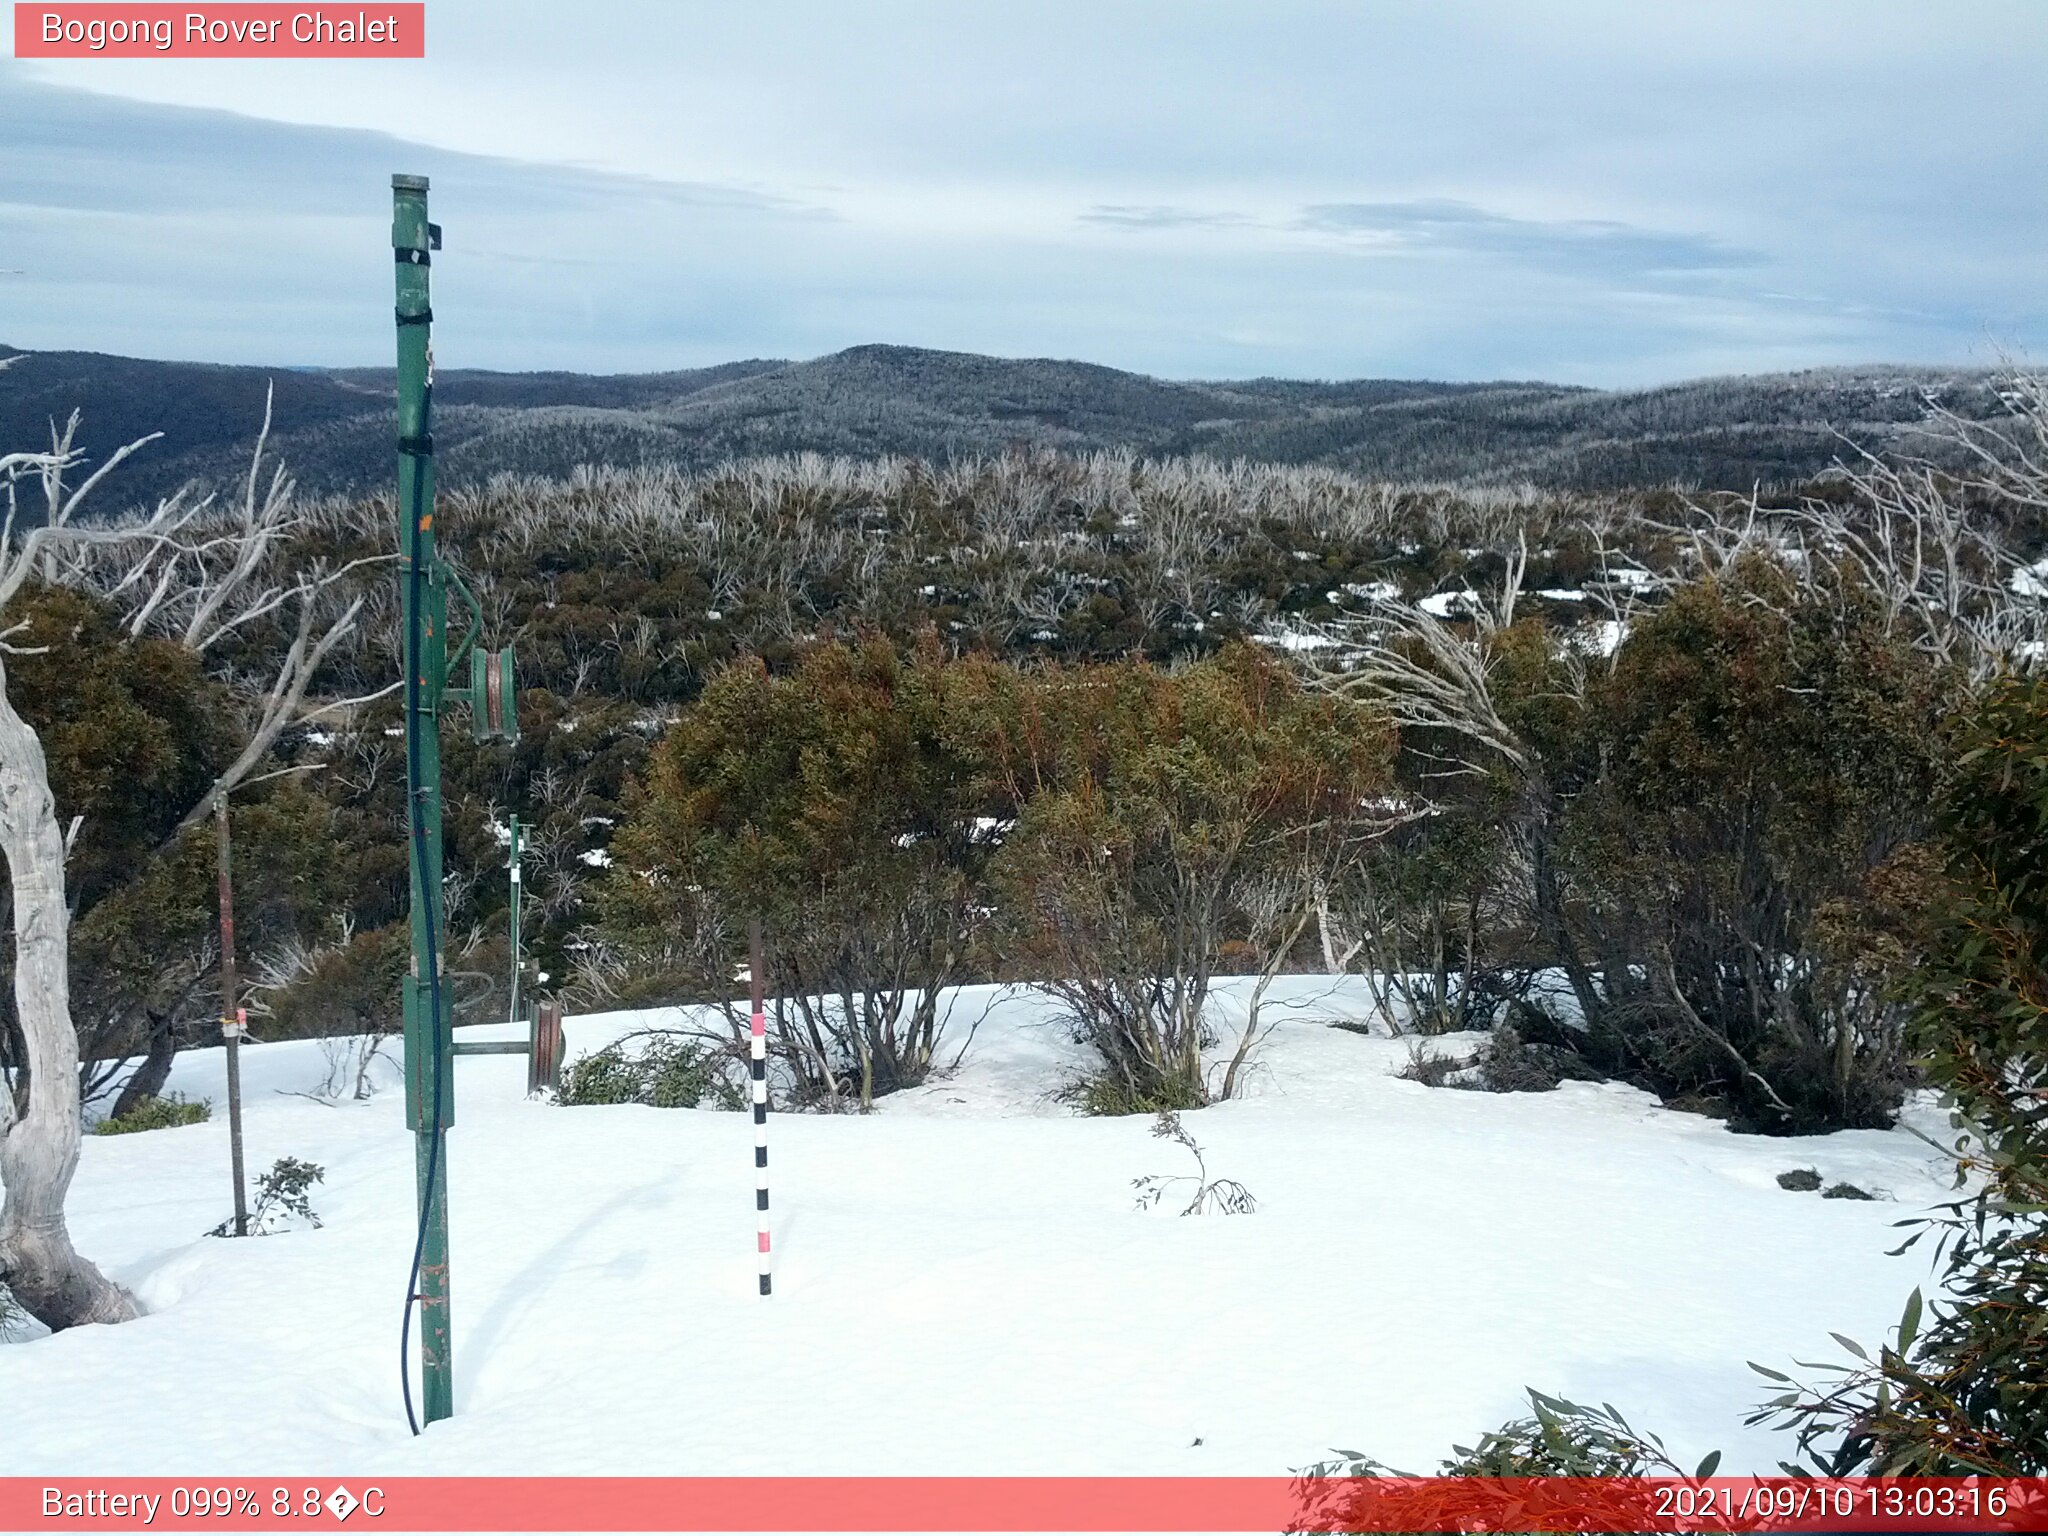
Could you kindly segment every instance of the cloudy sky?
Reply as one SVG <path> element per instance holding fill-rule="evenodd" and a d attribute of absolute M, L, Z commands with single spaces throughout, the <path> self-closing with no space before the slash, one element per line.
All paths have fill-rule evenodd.
<path fill-rule="evenodd" d="M 449 366 L 651 371 L 746 357 L 806 357 L 873 340 L 1010 355 L 1076 357 L 1169 376 L 1537 378 L 1611 386 L 1830 363 L 2039 361 L 2048 348 L 2048 6 L 2035 2 L 1393 3 L 1389 0 L 581 0 L 430 0 L 425 61 L 0 61 L 0 344 L 266 364 L 368 364 L 390 357 L 389 173 L 428 173 L 448 247 L 435 266 L 438 356 Z"/>

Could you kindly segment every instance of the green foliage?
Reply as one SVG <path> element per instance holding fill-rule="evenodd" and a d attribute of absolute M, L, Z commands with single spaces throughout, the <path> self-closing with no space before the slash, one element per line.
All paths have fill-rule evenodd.
<path fill-rule="evenodd" d="M 9 619 L 27 626 L 11 643 L 22 649 L 7 660 L 8 696 L 42 740 L 60 823 L 83 817 L 66 864 L 67 888 L 81 911 L 91 908 L 157 849 L 225 763 L 232 746 L 220 688 L 206 677 L 198 657 L 174 642 L 152 637 L 128 638 L 112 605 L 76 590 L 41 588 L 20 593 L 10 606 Z"/>
<path fill-rule="evenodd" d="M 722 1000 L 744 955 L 745 922 L 762 922 L 769 966 L 797 1019 L 779 1045 L 804 1095 L 856 1094 L 860 1103 L 924 1079 L 939 1046 L 941 990 L 969 973 L 989 917 L 982 876 L 995 842 L 989 771 L 988 663 L 948 660 L 929 643 L 904 659 L 885 640 L 824 644 L 806 650 L 786 677 L 774 677 L 757 661 L 721 671 L 654 752 L 632 816 L 614 844 L 619 867 L 605 894 L 606 933 L 635 958 L 671 968 L 681 985 Z"/>
<path fill-rule="evenodd" d="M 182 1094 L 174 1093 L 147 1098 L 124 1115 L 104 1117 L 92 1128 L 97 1135 L 118 1135 L 200 1123 L 210 1119 L 211 1109 L 210 1100 L 187 1100 Z"/>
<path fill-rule="evenodd" d="M 612 1105 L 644 1102 L 647 1086 L 647 1075 L 639 1058 L 616 1045 L 595 1052 L 584 1054 L 569 1063 L 563 1070 L 558 1091 L 558 1102 L 565 1105 Z"/>
<path fill-rule="evenodd" d="M 1528 1477 L 1559 1476 L 1586 1477 L 1688 1476 L 1671 1458 L 1656 1435 L 1637 1430 L 1613 1406 L 1588 1407 L 1530 1390 L 1531 1413 L 1483 1436 L 1475 1447 L 1457 1446 L 1439 1470 L 1443 1476 Z M 1718 1463 L 1717 1454 L 1690 1474 L 1708 1477 Z"/>
<path fill-rule="evenodd" d="M 1548 834 L 1560 885 L 1546 912 L 1587 1017 L 1586 1053 L 1602 1068 L 1670 1096 L 1720 1096 L 1748 1129 L 1787 1134 L 1888 1124 L 1909 1077 L 1902 1011 L 1889 988 L 1916 958 L 1906 914 L 1927 879 L 1929 815 L 1940 755 L 1938 721 L 1955 682 L 1891 629 L 1879 604 L 1855 590 L 1828 604 L 1799 593 L 1782 568 L 1756 558 L 1680 591 L 1636 626 L 1605 675 L 1586 686 L 1584 717 L 1553 747 L 1550 784 L 1560 797 Z"/>
<path fill-rule="evenodd" d="M 269 1032 L 279 1039 L 391 1034 L 401 1025 L 401 982 L 410 962 L 410 929 L 405 923 L 395 923 L 369 932 L 348 934 L 341 942 L 295 955 L 288 980 L 268 995 Z"/>
<path fill-rule="evenodd" d="M 1252 939 L 1262 958 L 1280 959 L 1302 928 L 1318 874 L 1354 855 L 1368 836 L 1362 801 L 1385 788 L 1390 738 L 1377 716 L 1334 696 L 1306 691 L 1292 671 L 1255 647 L 1237 646 L 1174 674 L 1140 663 L 1053 670 L 1015 680 L 1000 767 L 1020 820 L 997 860 L 996 874 L 1022 967 L 1061 1003 L 1079 1035 L 1099 1051 L 1106 1080 L 1088 1102 L 1110 1109 L 1178 1109 L 1203 1103 L 1204 1007 L 1227 942 Z"/>
<path fill-rule="evenodd" d="M 628 1038 L 573 1060 L 563 1071 L 557 1102 L 569 1106 L 643 1104 L 659 1108 L 697 1108 L 708 1099 L 716 1108 L 734 1110 L 743 1107 L 742 1093 L 726 1074 L 723 1058 L 708 1051 L 700 1042 L 673 1035 L 656 1033 Z"/>
<path fill-rule="evenodd" d="M 1789 1388 L 1753 1418 L 1798 1429 L 1801 1456 L 1825 1472 L 1923 1476 L 2048 1473 L 2048 1118 L 2042 1111 L 2048 1096 L 2048 681 L 2037 677 L 2002 681 L 1962 715 L 1952 734 L 1957 759 L 1940 804 L 1950 858 L 1947 881 L 1932 893 L 1927 960 L 1898 983 L 1912 1011 L 1911 1043 L 1954 1112 L 1958 1187 L 1974 1177 L 1977 1190 L 1922 1222 L 1906 1246 L 1932 1234 L 1946 1258 L 1942 1288 L 1931 1304 L 1913 1293 L 1894 1339 L 1873 1359 L 1844 1339 L 1858 1360 L 1823 1390 L 1801 1389 L 1779 1372 L 1756 1368 Z"/>
<path fill-rule="evenodd" d="M 1153 1115 L 1200 1107 L 1208 1101 L 1197 1076 L 1189 1074 L 1145 1087 L 1136 1086 L 1119 1073 L 1105 1071 L 1086 1078 L 1074 1086 L 1071 1099 L 1086 1115 L 1116 1117 L 1138 1115 Z"/>
<path fill-rule="evenodd" d="M 209 818 L 135 863 L 123 880 L 77 920 L 72 931 L 73 1010 L 86 1056 L 111 1066 L 126 1055 L 153 1052 L 157 1065 L 167 1068 L 170 1049 L 217 1040 L 218 885 L 214 825 Z M 246 976 L 272 955 L 306 953 L 305 938 L 329 927 L 354 897 L 352 858 L 336 846 L 334 810 L 314 789 L 294 778 L 277 779 L 236 796 L 231 810 L 238 943 Z M 146 1078 L 123 1095 L 129 1100 L 152 1085 Z"/>
<path fill-rule="evenodd" d="M 296 1158 L 284 1157 L 277 1160 L 268 1171 L 258 1178 L 255 1201 L 249 1212 L 246 1236 L 270 1235 L 289 1228 L 296 1220 L 317 1229 L 324 1224 L 310 1204 L 310 1191 L 313 1185 L 324 1180 L 324 1168 Z M 231 1217 L 209 1231 L 208 1235 L 222 1237 L 234 1236 L 234 1221 Z"/>
<path fill-rule="evenodd" d="M 42 741 L 59 824 L 77 826 L 64 871 L 73 916 L 73 1013 L 88 1064 L 138 1046 L 154 1018 L 168 1017 L 186 1006 L 205 962 L 186 958 L 202 947 L 206 902 L 173 830 L 233 751 L 225 691 L 207 677 L 197 657 L 167 639 L 128 637 L 113 606 L 80 591 L 32 586 L 14 599 L 8 617 L 24 624 L 6 668 L 8 696 Z M 0 1066 L 17 1060 L 10 1007 L 0 1008 Z M 11 996 L 12 946 L 0 953 L 0 995 Z M 146 898 L 123 901 L 140 878 L 151 883 Z M 102 1072 L 88 1068 L 87 1089 L 99 1087 L 112 1063 Z"/>
<path fill-rule="evenodd" d="M 1452 1479 L 1711 1477 L 1720 1463 L 1720 1452 L 1712 1453 L 1690 1472 L 1675 1463 L 1657 1436 L 1635 1429 L 1615 1407 L 1581 1405 L 1532 1390 L 1527 1393 L 1532 1412 L 1482 1436 L 1474 1446 L 1456 1446 L 1429 1482 L 1391 1469 L 1361 1452 L 1339 1450 L 1333 1459 L 1302 1470 L 1295 1483 L 1299 1504 L 1291 1531 L 1381 1530 L 1389 1509 L 1381 1503 L 1370 1520 L 1357 1514 L 1358 1502 L 1375 1495 L 1356 1492 L 1341 1479 L 1401 1479 L 1409 1485 L 1397 1499 L 1412 1505 L 1415 1514 L 1439 1518 L 1463 1509 L 1476 1523 L 1432 1525 L 1432 1529 L 1493 1529 L 1491 1523 L 1478 1523 L 1482 1509 L 1463 1505 L 1466 1495 Z M 1574 1529 L 1574 1524 L 1545 1524 L 1545 1530 Z M 1592 1522 L 1583 1528 L 1606 1529 Z"/>

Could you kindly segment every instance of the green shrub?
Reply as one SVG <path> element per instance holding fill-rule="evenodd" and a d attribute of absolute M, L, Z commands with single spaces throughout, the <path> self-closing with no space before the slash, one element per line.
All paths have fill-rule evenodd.
<path fill-rule="evenodd" d="M 558 1094 L 560 1104 L 581 1106 L 637 1103 L 659 1108 L 696 1108 L 708 1100 L 721 1109 L 739 1109 L 744 1102 L 736 1085 L 725 1075 L 721 1058 L 697 1042 L 669 1034 L 652 1034 L 620 1041 L 579 1057 L 565 1068 Z M 627 1049 L 636 1040 L 642 1042 L 638 1051 Z"/>
<path fill-rule="evenodd" d="M 1932 1235 L 1946 1256 L 1941 1287 L 1930 1303 L 1914 1291 L 1893 1340 L 1870 1355 L 1851 1344 L 1854 1357 L 1825 1388 L 1802 1388 L 1778 1371 L 1755 1368 L 1787 1388 L 1751 1419 L 1796 1430 L 1803 1462 L 1826 1475 L 1956 1476 L 1980 1473 L 2022 1476 L 2048 1474 L 2048 1179 L 2048 1128 L 2040 1086 L 2048 1081 L 2048 1010 L 2040 981 L 2048 971 L 2048 679 L 2002 681 L 1962 716 L 1954 732 L 1955 764 L 1938 807 L 1951 858 L 1945 881 L 1933 894 L 1927 958 L 1898 988 L 1910 1012 L 1909 1041 L 1952 1111 L 1958 1186 L 1976 1174 L 1976 1188 L 1937 1210 L 1906 1245 Z"/>
<path fill-rule="evenodd" d="M 1135 1086 L 1120 1075 L 1105 1072 L 1074 1085 L 1070 1098 L 1084 1113 L 1093 1116 L 1153 1115 L 1203 1107 L 1207 1100 L 1205 1094 L 1189 1078 L 1177 1077 L 1146 1087 Z"/>
<path fill-rule="evenodd" d="M 644 1074 L 637 1059 L 628 1055 L 615 1045 L 580 1056 L 564 1067 L 558 1091 L 558 1102 L 565 1105 L 608 1105 L 640 1102 L 644 1083 Z"/>
<path fill-rule="evenodd" d="M 658 977 L 664 990 L 720 999 L 745 951 L 744 918 L 759 918 L 768 968 L 786 983 L 776 1018 L 776 1055 L 800 1100 L 854 1094 L 865 1109 L 880 1095 L 923 1082 L 938 1058 L 944 988 L 968 979 L 993 913 L 983 876 L 996 842 L 984 831 L 1006 808 L 985 783 L 990 731 L 983 718 L 996 671 L 985 659 L 949 660 L 934 640 L 905 657 L 878 635 L 852 645 L 832 641 L 807 647 L 787 675 L 773 675 L 759 657 L 719 671 L 655 749 L 628 819 L 612 846 L 619 865 L 599 900 L 601 937 L 627 972 Z"/>
<path fill-rule="evenodd" d="M 1392 736 L 1377 713 L 1328 693 L 1311 692 L 1288 667 L 1252 645 L 1237 645 L 1178 672 L 1138 663 L 1058 668 L 1012 679 L 997 771 L 1019 818 L 993 864 L 994 887 L 1013 927 L 1013 958 L 1101 1059 L 1097 1079 L 1081 1098 L 1096 1113 L 1197 1107 L 1209 1098 L 1202 1053 L 1215 1039 L 1206 1015 L 1213 981 L 1224 963 L 1278 974 L 1305 928 L 1306 870 L 1320 871 L 1358 857 L 1370 833 L 1367 804 L 1387 789 Z M 1249 1019 L 1218 1096 L 1229 1097 L 1256 1027 Z"/>
<path fill-rule="evenodd" d="M 1553 905 L 1552 923 L 1587 1026 L 1576 1038 L 1593 1064 L 1668 1098 L 1694 1092 L 1725 1098 L 1743 1129 L 1782 1135 L 1888 1125 L 1912 1078 L 1904 1009 L 1890 988 L 1916 961 L 1897 909 L 1918 899 L 1940 752 L 1937 728 L 1954 679 L 1904 638 L 1868 594 L 1852 590 L 1833 603 L 1802 596 L 1790 571 L 1755 560 L 1683 588 L 1634 626 L 1605 676 L 1586 686 L 1586 713 L 1558 776 L 1574 775 L 1554 853 L 1573 899 Z"/>
<path fill-rule="evenodd" d="M 297 1219 L 317 1228 L 323 1224 L 311 1207 L 309 1195 L 312 1185 L 324 1180 L 324 1168 L 296 1158 L 279 1158 L 258 1180 L 255 1205 L 249 1213 L 246 1236 L 268 1235 L 286 1229 Z M 224 1237 L 233 1235 L 234 1222 L 230 1217 L 211 1230 L 208 1235 Z"/>
<path fill-rule="evenodd" d="M 388 1034 L 401 1014 L 401 982 L 411 958 L 409 926 L 401 920 L 376 929 L 349 932 L 339 942 L 301 951 L 294 959 L 291 980 L 269 993 L 270 1033 L 275 1038 L 324 1038 Z"/>
<path fill-rule="evenodd" d="M 720 1060 L 696 1043 L 670 1037 L 658 1037 L 649 1041 L 640 1058 L 647 1085 L 644 1102 L 658 1108 L 693 1108 L 709 1098 L 717 1108 L 737 1110 L 743 1102 L 735 1086 L 723 1076 Z"/>
<path fill-rule="evenodd" d="M 117 1135 L 199 1123 L 210 1119 L 211 1106 L 208 1100 L 191 1101 L 176 1092 L 146 1099 L 126 1114 L 104 1118 L 93 1128 L 96 1135 Z"/>
<path fill-rule="evenodd" d="M 1395 1471 L 1358 1451 L 1338 1450 L 1333 1460 L 1305 1468 L 1294 1484 L 1299 1502 L 1292 1531 L 1379 1530 L 1387 1512 L 1382 1506 L 1369 1517 L 1355 1506 L 1362 1496 L 1345 1478 L 1396 1478 L 1410 1483 L 1393 1496 L 1412 1501 L 1416 1516 L 1440 1517 L 1452 1509 L 1475 1515 L 1468 1494 L 1449 1478 L 1710 1477 L 1718 1466 L 1721 1453 L 1713 1452 L 1691 1473 L 1677 1465 L 1656 1436 L 1635 1429 L 1613 1406 L 1588 1407 L 1530 1390 L 1531 1413 L 1483 1435 L 1475 1446 L 1456 1446 L 1431 1480 Z M 1437 1529 L 1493 1529 L 1490 1524 L 1437 1525 Z"/>

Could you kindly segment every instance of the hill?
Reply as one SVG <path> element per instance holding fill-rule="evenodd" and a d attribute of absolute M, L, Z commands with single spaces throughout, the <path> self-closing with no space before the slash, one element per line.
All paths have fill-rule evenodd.
<path fill-rule="evenodd" d="M 2000 409 L 1993 375 L 1974 370 L 1873 367 L 1703 380 L 1646 390 L 1604 391 L 1530 382 L 1339 381 L 1170 381 L 1074 361 L 999 358 L 889 346 L 861 346 L 810 361 L 752 360 L 643 376 L 443 370 L 436 378 L 441 475 L 447 484 L 508 472 L 559 477 L 581 464 L 704 466 L 727 458 L 795 452 L 945 457 L 1022 445 L 1322 464 L 1391 480 L 1596 490 L 1675 483 L 1722 488 L 1801 480 L 1827 467 L 1850 440 L 1882 448 L 1908 438 L 1930 394 L 1973 416 Z M 233 367 L 63 352 L 35 354 L 0 375 L 0 443 L 25 446 L 46 441 L 50 420 L 84 409 L 80 443 L 94 457 L 149 431 L 165 438 L 122 477 L 126 497 L 155 497 L 188 480 L 231 476 L 260 424 L 265 385 L 276 385 L 276 444 L 307 491 L 349 493 L 382 487 L 392 473 L 390 370 Z"/>

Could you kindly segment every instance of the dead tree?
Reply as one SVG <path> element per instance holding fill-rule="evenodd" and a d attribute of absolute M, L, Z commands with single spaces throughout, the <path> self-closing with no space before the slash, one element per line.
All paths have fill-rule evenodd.
<path fill-rule="evenodd" d="M 11 883 L 15 945 L 13 979 L 23 1057 L 13 1082 L 0 1091 L 0 1176 L 6 1195 L 0 1214 L 0 1279 L 28 1312 L 51 1329 L 132 1318 L 136 1303 L 74 1249 L 63 1217 L 81 1146 L 79 1040 L 70 1004 L 70 912 L 64 880 L 68 838 L 60 826 L 41 740 L 6 697 L 5 657 L 24 626 L 3 627 L 7 605 L 32 581 L 76 585 L 126 605 L 131 633 L 169 632 L 202 652 L 215 639 L 297 606 L 296 634 L 274 676 L 259 690 L 250 743 L 199 798 L 186 823 L 204 815 L 214 796 L 247 779 L 282 729 L 297 717 L 314 670 L 357 620 L 361 601 L 336 603 L 336 585 L 348 572 L 317 570 L 282 580 L 269 576 L 269 555 L 291 526 L 289 482 L 275 476 L 268 495 L 257 498 L 260 446 L 239 518 L 214 514 L 210 503 L 178 493 L 145 514 L 92 525 L 79 520 L 81 505 L 114 467 L 151 439 L 121 447 L 75 488 L 66 479 L 79 462 L 76 412 L 46 452 L 0 455 L 7 510 L 0 531 L 0 841 Z M 21 527 L 16 487 L 26 478 L 41 482 L 45 517 L 38 526 Z"/>
<path fill-rule="evenodd" d="M 6 1187 L 0 1214 L 0 1279 L 23 1308 L 52 1330 L 84 1323 L 123 1321 L 136 1315 L 135 1301 L 74 1249 L 65 1221 L 64 1204 L 80 1152 L 79 1049 L 69 999 L 69 911 L 65 887 L 66 840 L 59 824 L 41 740 L 7 697 L 5 655 L 19 651 L 7 638 L 22 631 L 19 625 L 0 631 L 0 853 L 4 853 L 12 891 L 15 1005 L 24 1051 L 17 1080 L 0 1093 L 0 1179 Z M 48 453 L 0 455 L 0 480 L 8 497 L 4 530 L 0 532 L 0 613 L 31 579 L 51 575 L 58 561 L 93 543 L 114 538 L 169 542 L 183 532 L 191 511 L 177 498 L 162 503 L 146 523 L 116 532 L 80 527 L 71 521 L 81 501 L 136 443 L 116 454 L 73 493 L 61 491 L 63 471 L 77 461 L 69 443 L 75 420 Z M 41 478 L 50 507 L 45 524 L 17 532 L 16 482 L 28 474 Z"/>

